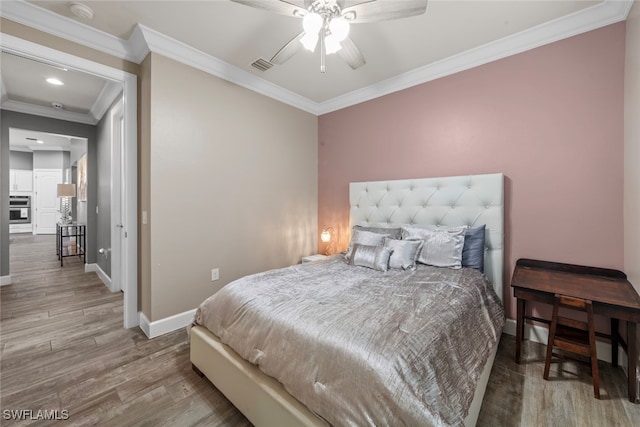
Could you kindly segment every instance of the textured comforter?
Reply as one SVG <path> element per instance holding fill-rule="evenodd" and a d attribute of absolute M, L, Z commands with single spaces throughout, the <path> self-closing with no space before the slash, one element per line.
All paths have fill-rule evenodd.
<path fill-rule="evenodd" d="M 337 256 L 321 262 L 307 263 L 248 276 L 229 284 L 201 304 L 197 311 L 195 323 L 206 327 L 240 355 L 283 384 L 287 391 L 311 410 L 333 425 L 391 425 L 395 426 L 462 425 L 473 397 L 476 382 L 492 349 L 496 346 L 504 323 L 503 309 L 491 285 L 480 272 L 467 268 L 456 270 L 419 265 L 415 271 L 392 270 L 384 272 L 348 265 L 341 256 Z"/>

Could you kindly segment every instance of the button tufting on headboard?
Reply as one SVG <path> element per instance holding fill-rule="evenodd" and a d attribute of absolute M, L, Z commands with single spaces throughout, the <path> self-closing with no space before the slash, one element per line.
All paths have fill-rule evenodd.
<path fill-rule="evenodd" d="M 426 225 L 451 226 L 464 225 L 476 227 L 486 223 L 486 241 L 485 272 L 494 285 L 500 298 L 503 298 L 502 290 L 504 253 L 503 248 L 504 207 L 503 174 L 489 174 L 469 176 L 369 182 L 350 184 L 351 225 L 390 226 L 399 226 L 406 224 L 421 226 Z"/>

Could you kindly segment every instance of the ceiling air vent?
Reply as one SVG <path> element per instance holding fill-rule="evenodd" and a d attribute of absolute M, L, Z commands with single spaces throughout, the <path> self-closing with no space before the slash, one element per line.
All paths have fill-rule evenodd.
<path fill-rule="evenodd" d="M 262 58 L 259 58 L 250 65 L 263 72 L 269 70 L 274 64 Z"/>

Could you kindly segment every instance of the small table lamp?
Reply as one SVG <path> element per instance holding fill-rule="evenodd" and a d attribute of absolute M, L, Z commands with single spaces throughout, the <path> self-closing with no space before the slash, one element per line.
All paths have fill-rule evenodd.
<path fill-rule="evenodd" d="M 325 255 L 331 255 L 333 250 L 332 233 L 335 233 L 335 230 L 331 227 L 325 227 L 322 231 L 320 237 L 322 242 L 327 243 L 327 246 L 325 250 Z"/>
<path fill-rule="evenodd" d="M 76 196 L 76 184 L 57 184 L 57 197 L 59 197 L 61 201 L 61 208 L 60 210 L 62 215 L 61 220 L 62 224 L 67 224 L 71 223 L 72 219 L 70 215 L 69 208 L 69 199 Z"/>

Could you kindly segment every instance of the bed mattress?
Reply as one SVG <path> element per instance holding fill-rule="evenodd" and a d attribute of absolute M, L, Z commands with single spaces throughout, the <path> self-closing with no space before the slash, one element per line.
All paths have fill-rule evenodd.
<path fill-rule="evenodd" d="M 487 278 L 476 270 L 466 268 L 457 270 L 420 265 L 413 271 L 391 270 L 384 272 L 348 265 L 340 255 L 323 261 L 303 264 L 248 276 L 231 283 L 202 303 L 196 313 L 195 324 L 204 326 L 245 359 L 256 365 L 266 374 L 278 380 L 291 395 L 332 425 L 462 425 L 474 395 L 475 385 L 489 355 L 497 344 L 504 322 L 504 314 L 499 300 Z"/>

